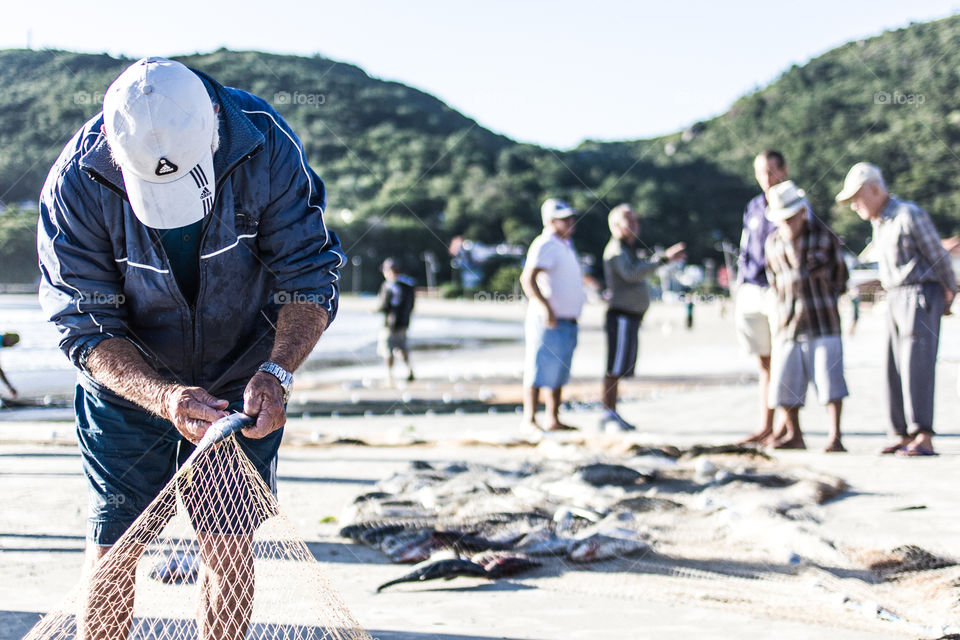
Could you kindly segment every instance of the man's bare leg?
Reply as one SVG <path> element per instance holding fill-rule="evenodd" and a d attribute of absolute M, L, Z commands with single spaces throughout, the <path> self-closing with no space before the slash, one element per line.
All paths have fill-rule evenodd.
<path fill-rule="evenodd" d="M 806 448 L 799 422 L 799 411 L 800 407 L 784 407 L 785 421 L 785 433 L 772 444 L 773 448 L 778 449 L 804 449 Z"/>
<path fill-rule="evenodd" d="M 539 401 L 540 390 L 539 387 L 525 387 L 523 395 L 523 424 L 528 427 L 539 428 L 536 422 L 535 416 Z"/>
<path fill-rule="evenodd" d="M 121 640 L 126 639 L 131 629 L 135 592 L 135 582 L 136 566 L 143 549 L 142 545 L 130 545 L 119 551 L 105 564 L 100 562 L 113 547 L 87 543 L 83 582 L 88 586 L 83 596 L 77 622 L 77 640 Z"/>
<path fill-rule="evenodd" d="M 197 615 L 198 637 L 202 640 L 240 640 L 245 637 L 252 612 L 255 581 L 252 536 L 246 535 L 197 534 L 203 561 L 198 585 L 199 599 Z"/>
<path fill-rule="evenodd" d="M 618 386 L 619 378 L 615 377 L 616 376 L 605 375 L 603 379 L 602 401 L 604 409 L 615 412 L 618 398 Z"/>
<path fill-rule="evenodd" d="M 395 384 L 393 375 L 394 357 L 392 350 L 386 355 L 384 359 L 387 370 L 388 384 L 389 387 L 393 388 Z"/>
<path fill-rule="evenodd" d="M 761 394 L 761 406 L 762 426 L 761 430 L 752 434 L 738 444 L 764 443 L 768 443 L 771 439 L 776 437 L 773 430 L 775 408 L 769 406 L 768 402 L 770 381 L 770 367 L 771 359 L 768 354 L 767 356 L 758 356 L 759 366 L 759 383 Z"/>
<path fill-rule="evenodd" d="M 410 362 L 409 351 L 405 349 L 400 350 L 401 358 L 408 372 L 407 381 L 413 381 L 415 378 Z"/>
<path fill-rule="evenodd" d="M 544 429 L 549 431 L 556 430 L 573 430 L 575 427 L 561 423 L 559 417 L 559 408 L 561 403 L 562 393 L 562 387 L 558 387 L 551 389 L 546 398 L 546 407 L 547 423 Z"/>
<path fill-rule="evenodd" d="M 846 450 L 843 445 L 841 439 L 840 421 L 842 409 L 842 400 L 828 402 L 827 408 L 831 426 L 830 436 L 827 445 L 824 450 L 826 452 L 845 452 Z"/>

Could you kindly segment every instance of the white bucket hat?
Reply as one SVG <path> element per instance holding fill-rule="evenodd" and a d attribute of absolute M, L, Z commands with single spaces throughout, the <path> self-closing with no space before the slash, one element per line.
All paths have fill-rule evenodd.
<path fill-rule="evenodd" d="M 766 218 L 773 222 L 779 222 L 789 219 L 805 207 L 810 211 L 810 206 L 802 189 L 797 188 L 793 181 L 787 180 L 771 187 L 768 194 L 768 205 L 766 211 Z"/>
<path fill-rule="evenodd" d="M 114 159 L 121 169 L 126 192 L 134 213 L 145 226 L 160 229 L 178 228 L 199 221 L 212 209 L 214 198 L 213 144 L 216 134 L 217 120 L 212 101 L 199 77 L 182 64 L 162 58 L 152 57 L 139 60 L 122 73 L 108 88 L 103 103 L 104 131 Z"/>

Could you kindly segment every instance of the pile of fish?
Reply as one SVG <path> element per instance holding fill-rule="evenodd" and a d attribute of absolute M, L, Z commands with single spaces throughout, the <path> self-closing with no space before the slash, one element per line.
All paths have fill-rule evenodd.
<path fill-rule="evenodd" d="M 340 521 L 349 523 L 340 530 L 341 536 L 380 551 L 395 563 L 424 563 L 416 571 L 380 586 L 466 575 L 493 579 L 534 569 L 549 557 L 584 563 L 651 553 L 654 535 L 646 516 L 689 509 L 690 496 L 705 488 L 744 482 L 760 488 L 783 488 L 796 484 L 799 479 L 742 466 L 743 455 L 736 456 L 738 465 L 723 469 L 704 458 L 702 463 L 691 459 L 707 453 L 759 455 L 753 450 L 732 451 L 701 448 L 695 451 L 647 450 L 625 460 L 547 460 L 506 468 L 463 462 L 437 464 L 415 461 L 408 470 L 378 482 L 375 491 L 358 496 Z M 677 463 L 684 456 L 690 464 Z M 838 485 L 833 495 L 846 487 Z"/>

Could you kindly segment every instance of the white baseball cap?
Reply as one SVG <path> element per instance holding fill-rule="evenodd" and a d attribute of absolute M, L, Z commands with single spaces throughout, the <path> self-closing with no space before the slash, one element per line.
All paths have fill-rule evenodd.
<path fill-rule="evenodd" d="M 865 162 L 861 162 L 854 165 L 848 172 L 845 178 L 843 187 L 840 193 L 836 195 L 836 200 L 839 204 L 850 200 L 855 196 L 862 186 L 870 182 L 876 182 L 883 185 L 882 173 L 878 167 L 872 164 Z"/>
<path fill-rule="evenodd" d="M 201 79 L 181 63 L 158 57 L 140 59 L 123 72 L 108 88 L 103 103 L 104 130 L 114 160 L 120 167 L 127 195 L 134 213 L 143 224 L 152 228 L 167 229 L 185 226 L 201 220 L 212 209 L 214 198 L 213 146 L 218 124 L 213 104 Z"/>
<path fill-rule="evenodd" d="M 789 179 L 771 187 L 768 193 L 768 206 L 765 214 L 767 219 L 773 222 L 779 222 L 789 219 L 798 213 L 805 207 L 810 211 L 810 206 L 805 196 L 804 190 L 797 188 L 794 182 Z"/>
<path fill-rule="evenodd" d="M 558 199 L 551 198 L 544 201 L 541 207 L 541 215 L 544 226 L 548 225 L 551 220 L 556 219 L 563 219 L 575 215 L 575 211 L 570 205 L 563 201 Z"/>

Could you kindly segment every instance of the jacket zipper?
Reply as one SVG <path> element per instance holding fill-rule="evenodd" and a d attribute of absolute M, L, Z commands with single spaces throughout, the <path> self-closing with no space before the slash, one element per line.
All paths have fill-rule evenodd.
<path fill-rule="evenodd" d="M 192 348 L 193 359 L 191 366 L 191 372 L 196 385 L 206 388 L 202 383 L 200 367 L 202 360 L 198 355 L 201 328 L 199 315 L 196 311 L 196 305 L 187 305 L 192 322 Z M 257 145 L 249 152 L 240 157 L 234 164 L 227 168 L 222 177 L 218 178 L 215 187 L 214 209 L 221 193 L 223 185 L 233 172 L 246 162 L 253 158 L 262 149 L 262 145 Z M 204 274 L 203 261 L 200 257 L 203 253 L 204 244 L 208 231 L 212 224 L 212 220 L 204 225 L 199 242 L 198 263 L 198 277 L 196 301 L 200 301 L 204 288 Z"/>

